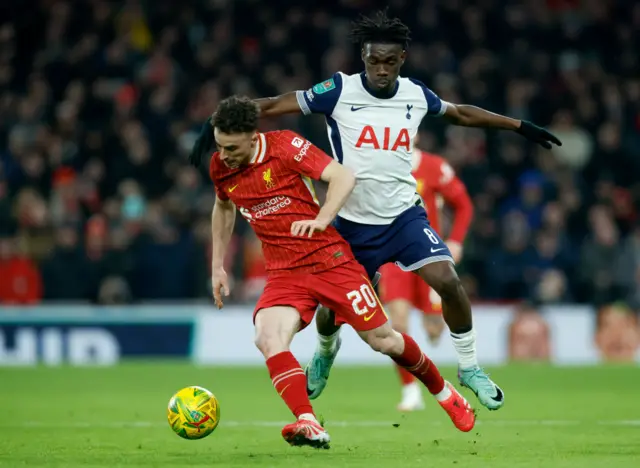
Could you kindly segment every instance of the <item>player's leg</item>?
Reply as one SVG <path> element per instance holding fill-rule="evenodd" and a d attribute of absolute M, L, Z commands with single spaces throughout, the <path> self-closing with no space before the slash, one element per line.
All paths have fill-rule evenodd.
<path fill-rule="evenodd" d="M 331 368 L 336 358 L 341 345 L 340 334 L 340 325 L 336 325 L 335 314 L 328 308 L 321 305 L 316 313 L 316 323 L 318 340 L 315 352 L 305 369 L 305 374 L 307 378 L 307 392 L 310 399 L 314 399 L 318 398 L 326 386 L 330 373 Z"/>
<path fill-rule="evenodd" d="M 401 394 L 401 400 L 397 407 L 398 411 L 415 411 L 424 409 L 424 403 L 421 386 L 416 381 L 415 376 L 404 367 L 396 364 L 396 368 L 402 385 Z M 392 328 L 399 333 L 409 335 L 408 326 L 410 311 L 412 307 L 411 303 L 402 299 L 397 299 L 387 303 L 387 309 L 390 315 Z"/>
<path fill-rule="evenodd" d="M 336 323 L 336 317 L 334 312 L 325 306 L 320 306 L 316 314 L 316 319 L 317 335 L 318 339 L 316 349 L 312 358 L 305 368 L 305 374 L 307 378 L 307 392 L 311 400 L 318 398 L 323 391 L 327 384 L 331 369 L 339 351 L 341 345 L 340 332 L 341 325 Z M 375 273 L 374 276 L 373 284 L 376 285 L 380 277 L 379 273 Z"/>
<path fill-rule="evenodd" d="M 340 347 L 340 325 L 336 323 L 335 313 L 326 307 L 321 307 L 316 314 L 316 323 L 318 334 L 318 344 L 313 356 L 305 368 L 305 373 L 307 377 L 308 392 L 310 399 L 318 398 L 326 386 L 332 366 Z M 379 252 L 373 239 L 382 237 L 376 232 L 371 232 L 366 229 L 362 229 L 363 225 L 347 221 L 339 218 L 335 225 L 342 237 L 348 242 L 357 261 L 364 266 L 375 287 L 380 277 L 377 271 L 380 264 L 379 259 Z"/>
<path fill-rule="evenodd" d="M 445 327 L 445 322 L 442 316 L 442 306 L 440 296 L 431 288 L 429 288 L 429 300 L 420 308 L 423 312 L 422 319 L 425 332 L 429 341 L 432 345 L 437 346 L 439 342 Z"/>
<path fill-rule="evenodd" d="M 414 275 L 418 281 L 420 288 L 419 292 L 420 296 L 418 299 L 420 302 L 419 309 L 423 312 L 422 317 L 423 327 L 429 341 L 432 345 L 437 346 L 444 330 L 445 326 L 445 322 L 442 316 L 442 302 L 440 297 L 435 290 L 427 285 L 418 275 Z"/>
<path fill-rule="evenodd" d="M 436 365 L 431 361 L 410 336 L 394 330 L 388 322 L 372 330 L 366 330 L 358 332 L 362 339 L 369 344 L 372 349 L 387 355 L 399 366 L 403 367 L 425 386 L 447 413 L 454 424 L 458 429 L 464 432 L 470 431 L 475 426 L 475 413 L 473 409 L 463 396 L 450 383 L 445 381 Z"/>
<path fill-rule="evenodd" d="M 470 302 L 466 293 L 451 261 L 447 259 L 424 264 L 415 272 L 441 296 L 442 303 L 443 317 L 449 327 L 454 346 L 458 354 L 459 368 L 459 380 L 462 385 L 471 389 L 476 395 L 481 403 L 490 410 L 496 410 L 502 407 L 504 403 L 504 396 L 502 391 L 479 366 L 477 361 L 475 332 L 472 325 L 472 316 Z M 432 235 L 436 234 L 431 230 Z"/>
<path fill-rule="evenodd" d="M 493 382 L 488 377 L 478 365 L 476 351 L 475 331 L 473 329 L 471 308 L 469 300 L 453 265 L 453 259 L 447 246 L 430 226 L 426 217 L 426 213 L 422 207 L 416 206 L 402 214 L 395 222 L 402 226 L 392 241 L 402 246 L 393 259 L 404 271 L 414 271 L 441 296 L 444 320 L 449 327 L 453 343 L 458 355 L 460 383 L 473 391 L 484 406 L 492 410 L 499 409 L 504 403 L 503 391 Z"/>
<path fill-rule="evenodd" d="M 282 431 L 283 438 L 292 445 L 308 445 L 327 449 L 330 439 L 328 434 L 317 421 L 306 391 L 306 377 L 299 363 L 290 351 L 290 344 L 295 334 L 311 321 L 317 303 L 311 298 L 302 294 L 300 290 L 292 291 L 291 285 L 268 283 L 258 303 L 254 317 L 255 329 L 255 344 L 264 356 L 275 389 L 296 418 L 296 422 L 286 425 Z M 277 304 L 292 304 L 282 306 Z"/>
<path fill-rule="evenodd" d="M 316 298 L 335 310 L 338 323 L 349 323 L 371 348 L 392 358 L 397 364 L 402 366 L 427 387 L 450 417 L 459 430 L 468 431 L 473 428 L 475 421 L 475 414 L 467 402 L 451 385 L 446 383 L 437 368 L 421 350 L 412 338 L 393 329 L 377 296 L 362 267 L 354 261 L 314 276 L 312 286 L 316 294 Z"/>
<path fill-rule="evenodd" d="M 386 263 L 380 270 L 382 275 L 379 285 L 379 296 L 388 311 L 393 329 L 400 333 L 409 334 L 409 318 L 415 291 L 416 285 L 420 285 L 421 280 L 411 273 L 404 272 L 395 265 Z M 424 402 L 422 392 L 422 386 L 417 382 L 413 375 L 402 366 L 395 365 L 401 382 L 401 400 L 397 408 L 401 411 L 412 411 L 424 409 Z"/>

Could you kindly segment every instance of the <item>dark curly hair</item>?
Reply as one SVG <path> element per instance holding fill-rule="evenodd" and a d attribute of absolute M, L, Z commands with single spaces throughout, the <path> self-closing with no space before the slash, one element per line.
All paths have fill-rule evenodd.
<path fill-rule="evenodd" d="M 405 49 L 411 40 L 411 32 L 409 28 L 397 18 L 389 18 L 386 9 L 374 13 L 371 17 L 362 16 L 356 21 L 352 23 L 352 30 L 350 34 L 352 41 L 362 46 L 367 43 L 381 43 L 400 44 Z"/>
<path fill-rule="evenodd" d="M 211 124 L 213 128 L 217 128 L 221 132 L 228 134 L 245 133 L 256 131 L 258 127 L 259 111 L 258 105 L 248 97 L 232 96 L 221 101 L 216 111 L 213 115 Z"/>

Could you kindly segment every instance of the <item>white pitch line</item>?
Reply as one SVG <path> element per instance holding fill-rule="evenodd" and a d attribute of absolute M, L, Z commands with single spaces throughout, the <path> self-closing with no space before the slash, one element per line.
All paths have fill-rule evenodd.
<path fill-rule="evenodd" d="M 148 421 L 121 421 L 83 422 L 53 423 L 41 421 L 23 421 L 15 423 L 0 423 L 0 428 L 52 428 L 141 428 L 164 427 L 167 423 Z M 519 427 L 538 426 L 592 426 L 596 425 L 613 426 L 640 426 L 640 420 L 603 420 L 593 421 L 571 420 L 478 420 L 476 424 L 486 426 L 515 426 Z M 326 421 L 326 427 L 390 427 L 396 424 L 402 426 L 403 422 L 401 419 L 396 421 Z M 292 421 L 228 421 L 221 419 L 220 427 L 236 428 L 257 427 L 282 427 Z M 431 426 L 443 426 L 443 421 L 425 421 L 421 423 Z"/>

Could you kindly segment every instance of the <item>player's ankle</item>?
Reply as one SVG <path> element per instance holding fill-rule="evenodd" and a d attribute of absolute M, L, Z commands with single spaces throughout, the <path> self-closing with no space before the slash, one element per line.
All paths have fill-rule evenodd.
<path fill-rule="evenodd" d="M 320 353 L 325 355 L 334 353 L 337 346 L 337 342 L 340 334 L 340 328 L 332 334 L 327 336 L 318 334 L 318 350 Z"/>
<path fill-rule="evenodd" d="M 303 413 L 299 415 L 297 419 L 300 420 L 311 421 L 317 423 L 318 423 L 317 419 L 313 413 Z"/>
<path fill-rule="evenodd" d="M 478 366 L 476 351 L 476 342 L 475 331 L 472 329 L 464 333 L 451 333 L 452 341 L 458 355 L 458 361 L 460 369 L 470 369 Z"/>
<path fill-rule="evenodd" d="M 446 382 L 443 388 L 440 392 L 439 392 L 433 395 L 439 403 L 447 400 L 454 394 L 451 391 L 450 387 L 448 386 Z"/>

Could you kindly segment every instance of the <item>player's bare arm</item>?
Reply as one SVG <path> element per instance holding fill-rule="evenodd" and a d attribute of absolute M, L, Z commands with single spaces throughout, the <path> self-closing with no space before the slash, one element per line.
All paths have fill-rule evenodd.
<path fill-rule="evenodd" d="M 233 232 L 236 214 L 236 209 L 234 204 L 229 200 L 223 200 L 216 198 L 215 204 L 212 213 L 211 225 L 212 229 L 212 288 L 215 301 L 218 308 L 223 308 L 222 294 L 228 297 L 230 290 L 227 275 L 223 267 L 225 254 Z"/>
<path fill-rule="evenodd" d="M 350 170 L 335 161 L 331 161 L 323 171 L 320 178 L 323 181 L 328 183 L 328 189 L 325 202 L 317 216 L 314 220 L 297 221 L 291 224 L 291 233 L 295 236 L 302 236 L 306 234 L 311 238 L 315 231 L 323 231 L 331 224 L 353 190 L 356 182 L 355 177 Z"/>
<path fill-rule="evenodd" d="M 296 91 L 273 97 L 263 98 L 253 100 L 259 105 L 261 116 L 269 117 L 302 112 L 296 96 Z"/>
<path fill-rule="evenodd" d="M 471 127 L 475 127 L 499 129 L 515 131 L 530 140 L 535 142 L 548 149 L 552 148 L 552 143 L 559 146 L 562 145 L 561 141 L 554 135 L 546 130 L 528 121 L 519 120 L 491 112 L 475 106 L 458 104 L 447 103 L 444 118 L 455 125 Z"/>

